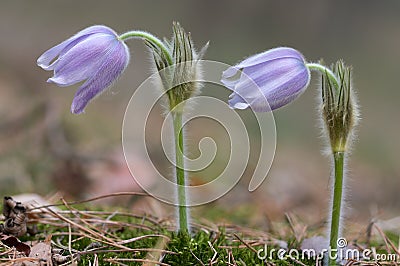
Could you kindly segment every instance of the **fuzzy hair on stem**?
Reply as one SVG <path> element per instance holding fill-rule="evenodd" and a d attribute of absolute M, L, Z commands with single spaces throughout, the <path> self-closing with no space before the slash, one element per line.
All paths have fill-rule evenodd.
<path fill-rule="evenodd" d="M 201 59 L 207 48 L 208 44 L 198 53 L 195 51 L 190 35 L 186 33 L 179 23 L 173 23 L 173 35 L 170 41 L 164 39 L 162 46 L 156 45 L 150 41 L 145 41 L 151 52 L 154 63 L 154 73 L 158 73 L 153 80 L 157 88 L 161 88 L 165 96 L 164 98 L 165 117 L 170 114 L 172 118 L 174 142 L 173 155 L 175 159 L 174 164 L 174 175 L 176 178 L 176 188 L 175 195 L 177 204 L 178 228 L 178 232 L 189 232 L 189 222 L 188 197 L 186 187 L 188 177 L 185 168 L 185 157 L 184 153 L 186 140 L 183 121 L 184 116 L 187 111 L 185 101 L 200 93 L 202 72 L 201 67 Z"/>
<path fill-rule="evenodd" d="M 330 154 L 332 159 L 331 190 L 331 202 L 330 217 L 328 221 L 330 225 L 329 230 L 329 241 L 331 249 L 338 249 L 337 241 L 342 235 L 343 226 L 344 208 L 346 196 L 347 170 L 347 160 L 349 147 L 354 135 L 354 129 L 358 122 L 359 114 L 357 102 L 353 93 L 351 77 L 352 77 L 352 68 L 345 65 L 343 61 L 339 60 L 336 64 L 332 65 L 333 73 L 339 78 L 339 83 L 336 87 L 330 80 L 327 72 L 322 74 L 321 94 L 321 101 L 320 110 L 322 125 L 322 131 L 325 138 L 330 145 Z M 330 260 L 324 261 L 330 265 L 336 265 L 336 261 Z"/>

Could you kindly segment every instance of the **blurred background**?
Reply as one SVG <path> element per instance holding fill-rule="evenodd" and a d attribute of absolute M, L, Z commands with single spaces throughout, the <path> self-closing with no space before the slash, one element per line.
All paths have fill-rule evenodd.
<path fill-rule="evenodd" d="M 234 64 L 248 56 L 278 46 L 288 46 L 299 49 L 310 62 L 323 58 L 329 64 L 341 58 L 354 67 L 354 82 L 361 108 L 361 121 L 349 163 L 348 200 L 349 209 L 347 213 L 349 223 L 365 227 L 371 218 L 390 219 L 399 215 L 400 162 L 398 153 L 400 149 L 399 103 L 400 19 L 400 2 L 395 0 L 383 1 L 362 0 L 344 1 L 228 1 L 104 1 L 100 0 L 80 1 L 5 1 L 0 3 L 0 195 L 11 195 L 21 193 L 35 193 L 46 196 L 58 193 L 69 199 L 78 199 L 119 191 L 141 191 L 130 176 L 124 161 L 121 140 L 121 130 L 124 112 L 132 93 L 150 74 L 151 64 L 147 50 L 141 41 L 129 41 L 131 63 L 117 84 L 88 106 L 85 114 L 76 116 L 68 111 L 77 86 L 62 88 L 45 82 L 52 74 L 41 69 L 36 64 L 36 59 L 46 50 L 86 27 L 97 24 L 105 24 L 120 33 L 135 29 L 146 30 L 160 37 L 170 37 L 172 22 L 178 21 L 190 32 L 197 48 L 211 41 L 205 59 Z M 316 224 L 324 220 L 328 211 L 330 158 L 322 155 L 324 141 L 320 136 L 317 111 L 318 75 L 313 75 L 311 87 L 296 102 L 274 113 L 277 132 L 277 147 L 274 161 L 267 179 L 259 189 L 252 193 L 247 191 L 249 177 L 245 176 L 234 190 L 212 204 L 192 209 L 195 218 L 204 217 L 216 222 L 233 222 L 264 229 L 270 227 L 270 221 L 282 221 L 286 212 L 297 214 L 307 225 Z M 159 202 L 150 200 L 119 198 L 115 205 L 136 208 L 146 208 L 157 215 L 171 216 L 171 208 Z M 223 140 L 225 135 L 219 133 L 218 125 L 204 121 L 197 121 L 191 134 L 194 141 L 205 134 Z M 220 88 L 220 99 L 227 99 L 229 92 Z M 163 151 L 155 140 L 152 151 Z M 143 159 L 138 155 L 138 166 Z M 170 171 L 161 164 L 159 168 Z"/>

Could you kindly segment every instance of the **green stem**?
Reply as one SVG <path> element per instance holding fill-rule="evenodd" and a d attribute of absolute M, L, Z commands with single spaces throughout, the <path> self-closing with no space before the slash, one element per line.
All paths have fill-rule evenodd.
<path fill-rule="evenodd" d="M 148 41 L 160 48 L 160 49 L 165 55 L 168 61 L 169 65 L 173 65 L 173 61 L 172 56 L 169 50 L 162 41 L 155 36 L 147 32 L 143 31 L 130 31 L 120 35 L 118 38 L 122 41 L 124 41 L 130 39 L 143 39 Z"/>
<path fill-rule="evenodd" d="M 186 201 L 186 196 L 185 177 L 184 166 L 183 141 L 182 116 L 182 112 L 178 111 L 173 111 L 173 118 L 174 130 L 175 144 L 176 164 L 175 169 L 176 167 L 177 194 L 178 198 L 179 218 L 179 232 L 188 232 L 189 228 L 188 223 Z"/>
<path fill-rule="evenodd" d="M 334 155 L 334 169 L 335 173 L 334 188 L 333 196 L 331 220 L 330 239 L 330 249 L 337 249 L 337 242 L 339 235 L 340 222 L 342 202 L 343 190 L 344 168 L 344 162 L 345 152 L 334 152 L 333 157 Z M 336 265 L 336 261 L 330 261 L 330 265 Z"/>
<path fill-rule="evenodd" d="M 307 63 L 306 66 L 311 70 L 315 70 L 319 71 L 323 74 L 327 74 L 328 77 L 338 92 L 339 92 L 340 87 L 339 86 L 339 82 L 335 74 L 328 68 L 324 66 L 317 63 Z"/>

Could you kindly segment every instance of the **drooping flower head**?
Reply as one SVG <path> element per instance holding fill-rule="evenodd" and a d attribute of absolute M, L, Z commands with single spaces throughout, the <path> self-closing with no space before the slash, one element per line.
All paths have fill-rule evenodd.
<path fill-rule="evenodd" d="M 229 89 L 233 91 L 230 97 L 229 104 L 231 108 L 244 109 L 251 107 L 254 111 L 263 112 L 274 110 L 291 102 L 301 95 L 310 83 L 310 72 L 301 53 L 292 48 L 280 47 L 252 56 L 248 58 L 236 65 L 229 68 L 223 72 L 221 82 Z"/>
<path fill-rule="evenodd" d="M 129 51 L 125 43 L 119 39 L 117 34 L 111 29 L 105 26 L 92 26 L 81 31 L 65 41 L 49 49 L 38 58 L 37 64 L 45 70 L 54 71 L 54 76 L 48 79 L 48 82 L 54 83 L 62 87 L 72 85 L 82 81 L 85 81 L 75 94 L 71 107 L 71 112 L 77 114 L 82 113 L 87 105 L 93 98 L 101 93 L 113 83 L 118 78 L 128 65 L 130 56 Z"/>

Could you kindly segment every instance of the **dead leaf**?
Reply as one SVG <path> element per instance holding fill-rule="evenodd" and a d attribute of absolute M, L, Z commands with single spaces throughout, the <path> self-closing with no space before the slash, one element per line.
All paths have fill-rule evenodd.
<path fill-rule="evenodd" d="M 51 235 L 49 235 L 44 242 L 40 242 L 36 244 L 32 247 L 30 252 L 29 257 L 34 258 L 39 260 L 39 263 L 27 262 L 25 262 L 25 266 L 44 265 L 48 266 L 52 266 L 53 264 L 52 260 Z"/>
<path fill-rule="evenodd" d="M 17 251 L 24 253 L 27 257 L 30 254 L 31 250 L 29 246 L 19 241 L 16 237 L 12 236 L 4 235 L 5 234 L 0 234 L 0 236 L 1 242 L 9 247 L 15 247 Z"/>

